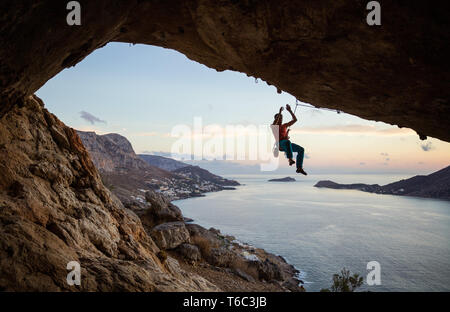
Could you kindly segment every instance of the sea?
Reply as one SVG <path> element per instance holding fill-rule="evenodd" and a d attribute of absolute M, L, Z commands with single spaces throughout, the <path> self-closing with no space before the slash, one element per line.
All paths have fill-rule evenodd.
<path fill-rule="evenodd" d="M 282 256 L 300 271 L 299 276 L 308 292 L 331 287 L 333 274 L 338 273 L 344 268 L 363 277 L 365 282 L 357 291 L 420 291 L 450 291 L 450 201 L 401 196 L 373 194 L 355 190 L 337 190 L 313 187 L 320 180 L 330 180 L 340 183 L 388 184 L 411 175 L 324 175 L 294 176 L 297 182 L 268 182 L 268 179 L 284 176 L 262 175 L 235 175 L 226 177 L 235 179 L 241 183 L 236 189 L 210 193 L 203 197 L 175 201 L 185 215 L 206 228 L 215 227 L 225 234 L 233 235 L 240 241 Z M 367 265 L 372 261 L 378 262 L 380 269 Z"/>

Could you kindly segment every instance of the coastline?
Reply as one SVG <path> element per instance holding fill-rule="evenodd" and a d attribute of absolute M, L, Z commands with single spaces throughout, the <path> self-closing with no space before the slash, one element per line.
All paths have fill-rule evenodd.
<path fill-rule="evenodd" d="M 232 233 L 221 233 L 220 229 L 212 227 L 207 231 L 212 231 L 226 239 L 227 238 L 232 238 L 231 242 L 234 246 L 238 246 L 246 251 L 257 251 L 274 259 L 279 259 L 279 264 L 285 264 L 287 269 L 292 274 L 287 278 L 290 284 L 289 291 L 306 291 L 304 287 L 308 282 L 304 280 L 305 272 L 298 268 L 293 264 L 289 262 L 285 256 L 278 254 L 242 241 Z M 224 189 L 204 193 L 200 196 L 190 197 L 171 200 L 171 202 L 176 204 L 182 201 L 199 197 L 203 197 L 207 198 L 209 193 L 214 193 L 225 190 L 230 190 L 228 189 Z M 199 223 L 194 219 L 188 216 L 184 216 L 186 224 L 192 224 L 195 226 L 199 226 L 206 229 L 203 224 Z M 171 255 L 181 262 L 183 261 L 173 253 Z M 209 275 L 208 272 L 195 272 L 198 274 Z M 281 291 L 276 288 L 268 291 Z M 296 286 L 300 289 L 296 290 L 293 283 L 296 283 Z M 186 265 L 183 269 L 189 269 Z M 245 186 L 245 184 L 241 184 L 238 186 Z M 257 289 L 261 291 L 260 285 Z M 233 186 L 232 190 L 237 190 Z M 248 291 L 248 289 L 244 289 L 243 291 Z M 204 277 L 208 279 L 207 276 L 202 276 Z M 266 284 L 266 281 L 262 282 Z M 230 273 L 234 272 L 227 272 Z"/>
<path fill-rule="evenodd" d="M 320 180 L 313 186 L 319 188 L 325 188 L 341 190 L 357 190 L 365 192 L 385 195 L 408 196 L 427 198 L 445 200 L 450 201 L 450 166 L 446 167 L 428 175 L 416 175 L 412 177 L 395 181 L 385 185 L 360 183 L 339 183 L 329 180 Z"/>
<path fill-rule="evenodd" d="M 332 275 L 345 267 L 359 273 L 365 273 L 365 258 L 370 258 L 373 253 L 379 254 L 377 261 L 387 264 L 392 259 L 401 257 L 399 246 L 419 257 L 405 260 L 403 266 L 413 269 L 420 261 L 439 262 L 448 262 L 442 255 L 448 253 L 448 245 L 443 238 L 448 237 L 447 226 L 444 221 L 448 218 L 448 201 L 407 196 L 402 197 L 384 196 L 357 191 L 339 191 L 314 188 L 313 185 L 324 176 L 312 176 L 297 182 L 284 184 L 280 183 L 272 184 L 266 182 L 269 175 L 251 175 L 235 177 L 247 187 L 239 188 L 233 193 L 211 193 L 203 200 L 188 200 L 178 203 L 184 214 L 209 227 L 216 226 L 226 233 L 231 233 L 240 239 L 278 255 L 286 256 L 286 260 L 302 272 L 306 272 L 306 276 L 301 276 L 307 291 L 317 291 L 330 285 Z M 410 290 L 423 291 L 442 291 L 448 289 L 448 277 L 438 275 L 443 271 L 437 265 L 431 266 L 426 274 L 422 273 L 408 279 L 401 275 L 401 267 L 398 263 L 391 266 L 385 265 L 385 272 L 395 277 L 374 288 L 363 286 L 364 290 L 377 291 L 406 291 Z M 371 231 L 361 233 L 361 239 L 352 244 L 352 232 L 355 228 L 360 229 L 367 225 L 373 226 L 384 235 L 397 235 L 397 239 L 386 244 L 381 237 L 373 235 Z M 441 239 L 426 244 L 425 248 L 430 248 L 426 255 L 415 243 L 415 239 L 425 235 L 440 235 Z M 382 181 L 390 182 L 397 180 L 398 175 L 365 175 L 363 182 Z M 333 175 L 343 181 L 351 181 L 361 175 Z M 416 222 L 418 216 L 434 226 L 431 228 L 423 228 Z M 374 241 L 369 251 L 365 241 Z M 426 278 L 436 273 L 433 281 Z M 399 224 L 396 228 L 391 224 Z"/>

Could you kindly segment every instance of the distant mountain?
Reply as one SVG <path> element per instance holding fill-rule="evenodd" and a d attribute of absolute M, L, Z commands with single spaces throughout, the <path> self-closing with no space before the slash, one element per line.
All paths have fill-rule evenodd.
<path fill-rule="evenodd" d="M 140 157 L 136 155 L 129 141 L 124 137 L 118 134 L 112 134 L 98 135 L 94 132 L 77 131 L 77 132 L 90 155 L 102 178 L 103 182 L 125 205 L 129 204 L 138 205 L 145 201 L 145 193 L 150 190 L 162 193 L 172 200 L 196 196 L 201 196 L 202 193 L 222 190 L 227 189 L 223 184 L 213 182 L 212 178 L 210 180 L 191 178 L 183 174 L 162 169 L 156 166 L 151 165 Z M 170 163 L 170 159 L 165 163 Z"/>
<path fill-rule="evenodd" d="M 237 181 L 233 180 L 226 179 L 220 176 L 214 174 L 205 169 L 198 166 L 191 165 L 166 157 L 153 155 L 139 154 L 139 156 L 149 164 L 172 172 L 194 180 L 198 183 L 202 183 L 203 181 L 207 181 L 211 183 L 223 186 L 235 186 L 240 185 Z"/>
<path fill-rule="evenodd" d="M 172 171 L 174 173 L 176 173 L 188 178 L 192 179 L 198 182 L 207 181 L 211 183 L 223 186 L 234 186 L 241 185 L 236 181 L 223 178 L 197 166 L 187 165 L 189 166 L 182 167 Z"/>
<path fill-rule="evenodd" d="M 359 183 L 355 184 L 339 184 L 332 181 L 319 181 L 314 187 L 320 187 L 336 189 L 355 189 L 367 192 L 382 194 L 387 194 L 409 196 L 414 196 L 432 198 L 445 199 L 450 200 L 450 166 L 426 176 L 420 175 L 407 179 L 402 180 L 382 186 L 375 184 L 371 185 Z"/>
<path fill-rule="evenodd" d="M 138 156 L 149 164 L 168 171 L 172 171 L 181 168 L 188 166 L 190 166 L 188 164 L 169 158 L 161 156 L 155 155 L 142 154 L 138 154 Z"/>
<path fill-rule="evenodd" d="M 166 171 L 161 169 L 157 166 L 152 166 L 150 165 L 135 154 L 130 142 L 123 136 L 114 133 L 102 135 L 98 135 L 94 132 L 77 131 L 84 145 L 87 149 L 95 165 L 100 171 L 107 172 L 115 172 L 121 169 L 134 170 L 132 169 L 150 171 L 156 177 L 172 177 L 173 175 Z"/>

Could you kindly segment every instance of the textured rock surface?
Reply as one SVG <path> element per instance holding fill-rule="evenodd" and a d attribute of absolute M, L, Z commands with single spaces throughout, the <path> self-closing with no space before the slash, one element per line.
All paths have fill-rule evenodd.
<path fill-rule="evenodd" d="M 111 172 L 121 168 L 145 170 L 153 169 L 155 177 L 159 174 L 164 174 L 165 172 L 153 166 L 149 166 L 146 162 L 136 155 L 129 141 L 124 137 L 115 133 L 111 133 L 103 135 L 98 135 L 94 132 L 76 131 L 82 140 L 83 144 L 89 152 L 91 158 L 97 169 L 107 172 Z"/>
<path fill-rule="evenodd" d="M 183 216 L 180 209 L 176 206 L 171 203 L 168 198 L 160 194 L 150 190 L 151 191 L 146 192 L 145 197 L 146 201 L 150 204 L 150 208 L 145 211 L 141 218 L 145 224 L 151 226 L 159 224 L 166 222 L 183 221 Z"/>
<path fill-rule="evenodd" d="M 178 50 L 192 59 L 218 70 L 235 70 L 260 78 L 282 90 L 291 93 L 301 100 L 318 106 L 338 109 L 368 119 L 377 120 L 412 128 L 421 133 L 450 141 L 450 108 L 450 75 L 448 57 L 450 51 L 449 2 L 445 0 L 428 1 L 382 1 L 382 26 L 371 27 L 366 24 L 366 1 L 330 0 L 301 1 L 259 0 L 236 1 L 194 0 L 160 1 L 114 0 L 80 1 L 82 8 L 82 26 L 70 26 L 66 25 L 66 3 L 48 0 L 25 1 L 3 0 L 0 5 L 0 54 L 0 85 L 1 111 L 7 111 L 19 97 L 32 94 L 49 79 L 65 68 L 73 66 L 94 50 L 111 41 L 151 44 Z"/>
<path fill-rule="evenodd" d="M 191 237 L 195 239 L 195 237 L 200 237 L 204 240 L 211 246 L 216 246 L 220 245 L 220 241 L 217 236 L 217 234 L 212 231 L 206 229 L 196 224 L 186 224 L 186 228 L 187 228 L 189 232 Z"/>
<path fill-rule="evenodd" d="M 139 218 L 132 212 L 124 208 L 118 199 L 103 186 L 99 175 L 75 131 L 67 127 L 44 109 L 41 100 L 35 97 L 30 97 L 3 116 L 0 123 L 0 251 L 0 290 L 43 291 L 76 290 L 103 291 L 153 291 L 218 290 L 215 286 L 198 276 L 184 272 L 171 260 L 163 264 L 155 255 L 159 249 L 145 231 Z M 78 261 L 81 265 L 82 286 L 70 286 L 65 282 L 68 272 L 66 268 L 68 261 Z"/>
<path fill-rule="evenodd" d="M 190 238 L 189 233 L 185 226 L 184 222 L 167 222 L 159 225 L 153 228 L 150 234 L 153 239 L 160 249 L 173 249 L 184 243 L 190 243 Z"/>
<path fill-rule="evenodd" d="M 239 277 L 241 279 L 251 283 L 263 283 L 267 282 L 278 287 L 277 291 L 283 290 L 296 291 L 303 291 L 303 287 L 299 287 L 299 283 L 302 283 L 298 278 L 299 271 L 287 263 L 282 257 L 271 254 L 262 249 L 238 242 L 234 237 L 221 234 L 219 230 L 212 228 L 208 230 L 196 224 L 187 224 L 186 227 L 189 231 L 191 244 L 196 246 L 201 254 L 201 260 L 200 265 L 218 271 Z M 231 286 L 217 278 L 213 279 L 222 289 L 229 290 Z M 184 258 L 186 258 L 181 244 L 175 251 Z M 200 270 L 202 276 L 215 276 L 206 270 Z M 233 291 L 240 289 L 246 290 L 236 285 Z M 229 279 L 229 276 L 222 275 L 222 278 Z"/>
<path fill-rule="evenodd" d="M 197 246 L 191 244 L 185 243 L 180 245 L 179 245 L 176 250 L 177 252 L 187 260 L 194 261 L 199 261 L 201 258 L 201 254 Z"/>

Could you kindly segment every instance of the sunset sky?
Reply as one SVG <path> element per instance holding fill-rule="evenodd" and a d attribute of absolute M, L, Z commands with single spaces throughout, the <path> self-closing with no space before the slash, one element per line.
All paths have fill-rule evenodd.
<path fill-rule="evenodd" d="M 68 125 L 76 129 L 94 131 L 100 134 L 113 132 L 123 135 L 129 139 L 137 153 L 159 152 L 169 153 L 177 139 L 170 135 L 176 125 L 193 126 L 195 117 L 201 117 L 204 126 L 213 124 L 222 129 L 229 125 L 257 126 L 271 123 L 274 114 L 279 107 L 288 103 L 295 106 L 295 98 L 286 93 L 277 94 L 276 89 L 243 74 L 229 71 L 219 72 L 192 61 L 176 51 L 150 46 L 113 43 L 96 51 L 76 66 L 65 70 L 49 81 L 37 93 L 44 101 L 48 109 Z M 450 144 L 433 138 L 421 142 L 415 132 L 409 129 L 403 129 L 380 122 L 367 121 L 348 114 L 299 107 L 297 113 L 300 121 L 292 128 L 291 139 L 306 148 L 305 168 L 311 171 L 346 171 L 350 173 L 367 172 L 406 172 L 428 173 L 450 165 Z M 289 113 L 284 112 L 285 121 Z"/>

